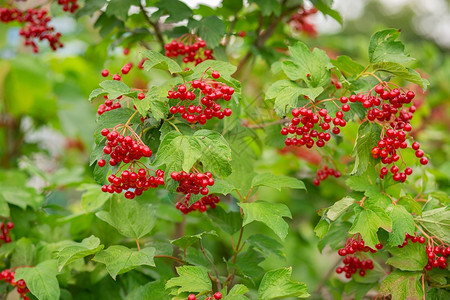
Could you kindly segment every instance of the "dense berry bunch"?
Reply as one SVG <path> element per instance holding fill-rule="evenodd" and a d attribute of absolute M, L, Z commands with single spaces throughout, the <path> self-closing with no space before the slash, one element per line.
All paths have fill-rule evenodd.
<path fill-rule="evenodd" d="M 29 9 L 22 11 L 16 8 L 0 8 L 0 22 L 5 23 L 16 21 L 23 24 L 21 29 L 19 30 L 19 34 L 25 38 L 24 46 L 31 46 L 36 54 L 40 50 L 35 42 L 40 41 L 47 40 L 52 50 L 54 51 L 58 48 L 63 47 L 63 44 L 59 41 L 61 34 L 59 33 L 54 33 L 54 27 L 50 26 L 51 17 L 47 15 L 47 10 L 43 9 Z"/>
<path fill-rule="evenodd" d="M 118 125 L 111 131 L 105 127 L 101 132 L 101 134 L 106 137 L 105 147 L 103 149 L 103 153 L 110 156 L 109 165 L 114 166 L 124 162 L 126 164 L 136 161 L 144 157 L 152 157 L 152 152 L 149 147 L 145 145 L 136 133 L 130 128 L 124 125 Z M 98 165 L 101 167 L 105 166 L 107 162 L 103 158 L 98 161 Z M 130 131 L 131 135 L 122 135 L 127 133 L 127 131 Z M 118 130 L 120 130 L 123 129 L 123 134 L 120 134 Z"/>
<path fill-rule="evenodd" d="M 17 288 L 17 292 L 20 296 L 21 298 L 25 300 L 29 300 L 29 297 L 25 295 L 30 292 L 24 280 L 22 279 L 16 282 L 14 278 L 15 274 L 15 272 L 11 270 L 7 269 L 6 269 L 0 272 L 0 281 L 4 281 L 12 285 L 12 286 Z"/>
<path fill-rule="evenodd" d="M 128 199 L 132 199 L 136 196 L 140 196 L 145 191 L 151 188 L 156 188 L 161 185 L 164 185 L 164 171 L 158 169 L 154 172 L 154 176 L 149 174 L 151 170 L 144 167 L 139 168 L 135 168 L 135 164 L 133 162 L 127 169 L 123 171 L 119 171 L 115 174 L 113 174 L 108 177 L 109 185 L 102 185 L 102 192 L 115 193 L 120 193 L 123 191 L 125 191 L 124 197 Z"/>
<path fill-rule="evenodd" d="M 215 292 L 213 296 L 208 297 L 204 300 L 218 300 L 222 299 L 222 294 L 219 292 Z M 198 300 L 198 298 L 196 298 L 195 294 L 190 294 L 187 299 L 188 300 Z"/>
<path fill-rule="evenodd" d="M 448 264 L 446 260 L 447 256 L 450 256 L 450 248 L 447 244 L 442 244 L 439 246 L 435 245 L 434 247 L 432 240 L 429 241 L 431 241 L 427 247 L 426 246 L 426 251 L 428 259 L 428 262 L 424 269 L 429 271 L 433 268 L 447 269 Z"/>
<path fill-rule="evenodd" d="M 364 108 L 368 109 L 367 118 L 370 121 L 379 123 L 384 127 L 383 134 L 379 141 L 377 146 L 372 149 L 372 156 L 375 160 L 381 158 L 381 162 L 386 165 L 380 169 L 380 178 L 384 178 L 390 171 L 395 181 L 405 182 L 407 176 L 412 174 L 412 169 L 406 165 L 401 156 L 401 149 L 408 148 L 408 133 L 412 130 L 410 122 L 417 107 L 413 105 L 408 108 L 403 106 L 410 104 L 415 96 L 414 92 L 410 91 L 402 93 L 398 88 L 390 89 L 386 83 L 385 86 L 381 85 L 374 86 L 375 95 L 371 95 L 371 90 L 367 95 L 359 94 L 350 96 L 348 100 L 351 102 L 361 102 Z M 424 157 L 424 153 L 417 142 L 412 142 L 411 147 L 415 152 L 416 157 L 420 159 L 420 163 L 425 166 L 428 162 L 428 159 Z M 342 97 L 341 101 L 347 102 L 347 97 Z"/>
<path fill-rule="evenodd" d="M 74 13 L 79 7 L 79 6 L 77 3 L 78 0 L 57 0 L 57 3 L 62 6 L 62 9 L 66 12 Z"/>
<path fill-rule="evenodd" d="M 345 266 L 336 268 L 336 273 L 340 274 L 340 273 L 344 272 L 346 278 L 350 278 L 352 274 L 356 274 L 359 269 L 359 275 L 363 277 L 366 275 L 366 271 L 374 268 L 373 263 L 371 259 L 365 259 L 362 252 L 370 252 L 374 253 L 378 250 L 384 248 L 382 244 L 376 244 L 376 250 L 366 246 L 362 238 L 354 239 L 356 238 L 349 238 L 344 247 L 339 250 L 338 253 L 340 256 L 344 256 L 343 262 Z M 357 256 L 358 252 L 361 258 Z"/>
<path fill-rule="evenodd" d="M 3 240 L 5 244 L 6 243 L 10 243 L 11 241 L 11 237 L 9 236 L 10 232 L 10 230 L 14 228 L 14 223 L 12 222 L 3 222 L 3 220 L 0 224 L 0 231 L 1 229 L 0 236 L 0 240 Z"/>
<path fill-rule="evenodd" d="M 183 56 L 183 62 L 185 63 L 194 62 L 196 66 L 205 60 L 209 60 L 213 59 L 212 51 L 206 47 L 206 42 L 194 35 L 188 34 L 180 37 L 180 38 L 172 40 L 170 43 L 165 44 L 165 55 L 168 57 L 174 57 Z"/>
<path fill-rule="evenodd" d="M 212 195 L 208 195 L 203 197 L 191 205 L 189 205 L 190 197 L 191 199 L 191 194 L 187 194 L 184 198 L 176 203 L 176 209 L 180 210 L 183 214 L 186 214 L 197 210 L 201 212 L 205 212 L 207 210 L 208 206 L 212 209 L 216 208 L 216 204 L 220 202 L 220 198 L 218 196 Z"/>
<path fill-rule="evenodd" d="M 109 97 L 105 95 L 104 98 L 105 99 L 104 104 L 101 104 L 98 108 L 97 113 L 100 115 L 108 111 L 114 110 L 120 108 L 121 108 L 120 99 L 123 97 L 121 96 L 117 97 L 117 98 L 112 100 L 107 98 Z"/>
<path fill-rule="evenodd" d="M 315 37 L 317 34 L 317 32 L 314 24 L 310 23 L 309 16 L 317 13 L 318 11 L 316 8 L 306 9 L 303 6 L 301 9 L 294 13 L 290 16 L 289 24 L 297 31 L 302 32 L 311 37 Z"/>
<path fill-rule="evenodd" d="M 337 178 L 341 177 L 341 172 L 332 168 L 327 167 L 329 166 L 324 166 L 323 169 L 319 169 L 317 172 L 317 175 L 313 182 L 314 185 L 319 186 L 321 181 L 325 180 L 329 176 L 333 176 Z"/>
<path fill-rule="evenodd" d="M 190 123 L 197 123 L 204 125 L 206 121 L 215 117 L 221 119 L 232 114 L 231 108 L 223 108 L 216 102 L 222 100 L 229 101 L 234 93 L 234 88 L 213 80 L 204 80 L 203 78 L 199 80 L 194 80 L 178 86 L 168 92 L 168 99 L 179 99 L 178 103 L 170 108 L 170 112 L 173 114 L 179 113 L 182 117 Z M 213 71 L 211 76 L 215 79 L 221 78 L 219 72 Z M 198 98 L 197 105 L 193 105 L 193 101 Z"/>
<path fill-rule="evenodd" d="M 340 127 L 346 127 L 346 122 L 343 118 L 343 111 L 348 111 L 344 105 L 341 110 L 336 111 L 335 118 L 331 117 L 326 109 L 314 110 L 308 109 L 304 107 L 295 109 L 291 112 L 293 117 L 287 127 L 282 127 L 281 134 L 286 136 L 290 135 L 291 136 L 285 139 L 285 146 L 293 145 L 296 146 L 301 146 L 306 145 L 306 147 L 311 148 L 316 144 L 319 147 L 323 147 L 326 142 L 330 140 L 331 136 L 329 132 L 332 124 L 333 126 L 331 132 L 336 135 L 340 133 Z"/>

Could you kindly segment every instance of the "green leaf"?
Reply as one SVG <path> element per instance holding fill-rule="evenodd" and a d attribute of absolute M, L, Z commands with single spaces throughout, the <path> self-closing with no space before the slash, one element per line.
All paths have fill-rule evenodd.
<path fill-rule="evenodd" d="M 111 198 L 110 194 L 101 191 L 101 186 L 94 184 L 82 184 L 76 189 L 79 191 L 85 191 L 81 197 L 81 205 L 84 211 L 88 212 L 89 211 L 94 211 L 102 207 L 107 200 Z"/>
<path fill-rule="evenodd" d="M 368 247 L 375 249 L 375 244 L 379 243 L 377 232 L 380 227 L 388 231 L 392 231 L 392 223 L 389 217 L 382 208 L 374 206 L 372 207 L 364 207 L 366 208 L 358 207 L 355 208 L 355 213 L 356 217 L 351 228 L 350 229 L 349 233 L 352 234 L 360 233 L 365 242 Z"/>
<path fill-rule="evenodd" d="M 312 0 L 312 2 L 315 8 L 316 8 L 325 15 L 327 15 L 331 17 L 336 20 L 336 21 L 342 25 L 343 25 L 342 17 L 341 16 L 339 12 L 331 8 L 329 4 L 325 1 L 321 0 Z"/>
<path fill-rule="evenodd" d="M 4 185 L 0 183 L 0 200 L 17 206 L 25 210 L 27 206 L 28 206 L 36 210 L 44 200 L 42 196 L 38 194 L 34 188 L 23 187 L 9 186 Z"/>
<path fill-rule="evenodd" d="M 389 235 L 388 243 L 392 246 L 396 246 L 402 244 L 405 238 L 405 233 L 412 235 L 414 235 L 415 225 L 413 217 L 402 205 L 398 205 L 388 207 L 388 214 L 392 221 L 392 231 Z"/>
<path fill-rule="evenodd" d="M 200 22 L 199 29 L 198 27 L 199 32 L 199 36 L 206 42 L 207 47 L 213 49 L 220 45 L 220 41 L 225 34 L 225 26 L 222 20 L 215 16 L 209 16 L 204 18 Z"/>
<path fill-rule="evenodd" d="M 264 272 L 264 270 L 259 264 L 263 262 L 264 258 L 261 253 L 255 251 L 254 247 L 250 247 L 246 252 L 240 252 L 237 256 L 235 265 L 229 261 L 229 267 L 236 267 L 237 273 L 242 275 L 252 280 L 256 278 L 260 278 Z"/>
<path fill-rule="evenodd" d="M 423 295 L 421 284 L 419 282 L 422 273 L 418 272 L 410 272 L 400 271 L 396 270 L 386 277 L 381 284 L 380 289 L 380 293 L 385 296 L 392 295 L 392 300 L 402 300 L 406 299 L 413 300 L 418 300 L 422 299 Z"/>
<path fill-rule="evenodd" d="M 349 207 L 353 205 L 356 201 L 354 198 L 348 196 L 334 203 L 328 210 L 326 215 L 330 220 L 334 221 L 338 219 Z"/>
<path fill-rule="evenodd" d="M 421 86 L 425 91 L 430 82 L 426 79 L 421 77 L 419 73 L 413 69 L 407 68 L 402 65 L 398 63 L 392 62 L 382 62 L 374 65 L 374 69 L 379 70 L 385 71 L 393 74 L 403 79 L 411 82 Z"/>
<path fill-rule="evenodd" d="M 101 96 L 108 94 L 109 93 L 104 90 L 105 89 L 98 88 L 96 89 L 94 89 L 90 94 L 88 100 L 92 102 L 92 100 L 93 100 L 98 97 Z"/>
<path fill-rule="evenodd" d="M 165 22 L 168 23 L 174 23 L 182 21 L 191 17 L 193 13 L 189 6 L 182 2 L 178 0 L 162 0 L 153 5 L 158 8 L 159 8 L 160 12 L 157 12 L 159 16 L 168 14 L 169 16 Z"/>
<path fill-rule="evenodd" d="M 374 168 L 367 168 L 367 169 L 363 174 L 359 175 L 349 176 L 349 177 L 346 181 L 346 185 L 347 183 L 348 187 L 355 191 L 360 191 L 364 192 L 372 189 L 377 188 L 377 184 L 378 176 Z"/>
<path fill-rule="evenodd" d="M 161 97 L 161 92 L 162 88 L 154 86 L 150 88 L 150 90 L 145 94 L 145 98 L 141 100 L 135 98 L 133 102 L 139 112 L 143 116 L 147 116 L 149 110 L 154 118 L 159 121 L 165 117 L 168 113 L 169 109 L 166 97 Z"/>
<path fill-rule="evenodd" d="M 30 267 L 18 268 L 15 273 L 15 280 L 18 281 L 22 278 L 26 283 L 27 287 L 30 291 L 37 299 L 42 300 L 52 300 L 59 299 L 60 295 L 60 290 L 57 278 L 56 277 L 58 273 L 57 267 L 56 260 L 48 260 L 39 264 L 34 267 Z"/>
<path fill-rule="evenodd" d="M 183 249 L 187 249 L 189 247 L 193 244 L 202 239 L 204 235 L 210 235 L 217 236 L 216 232 L 214 231 L 210 231 L 208 232 L 204 232 L 194 235 L 186 235 L 180 238 L 171 241 L 171 243 Z"/>
<path fill-rule="evenodd" d="M 215 182 L 213 186 L 209 187 L 209 190 L 211 194 L 221 194 L 225 195 L 230 194 L 233 190 L 237 190 L 236 189 L 230 182 L 223 180 L 219 178 L 213 180 L 215 181 Z"/>
<path fill-rule="evenodd" d="M 149 204 L 141 204 L 134 200 L 124 198 L 123 194 L 119 194 L 121 195 L 115 196 L 111 199 L 111 208 L 109 212 L 105 211 L 96 212 L 97 217 L 106 222 L 118 230 L 124 236 L 135 239 L 139 239 L 151 231 L 155 224 L 156 218 L 155 209 Z"/>
<path fill-rule="evenodd" d="M 437 236 L 445 242 L 450 244 L 450 207 L 443 207 L 423 212 L 422 217 L 418 217 L 417 219 L 424 228 L 434 236 Z"/>
<path fill-rule="evenodd" d="M 304 189 L 306 189 L 304 183 L 296 178 L 283 175 L 277 175 L 270 173 L 260 173 L 255 176 L 252 181 L 252 187 L 263 186 L 271 187 L 281 191 L 281 188 Z"/>
<path fill-rule="evenodd" d="M 74 243 L 71 245 L 65 247 L 59 251 L 56 255 L 58 259 L 58 267 L 60 271 L 68 264 L 86 256 L 95 254 L 104 248 L 104 245 L 100 245 L 100 239 L 92 235 L 90 237 L 83 239 L 81 243 Z"/>
<path fill-rule="evenodd" d="M 126 84 L 121 81 L 113 80 L 108 80 L 100 83 L 100 85 L 105 91 L 108 95 L 110 99 L 113 99 L 118 97 L 122 95 L 125 95 L 131 92 L 131 90 Z"/>
<path fill-rule="evenodd" d="M 316 48 L 311 52 L 307 46 L 303 42 L 299 42 L 289 48 L 292 55 L 293 61 L 284 61 L 282 65 L 282 69 L 289 79 L 294 80 L 303 80 L 308 86 L 313 88 L 327 86 L 330 82 L 331 77 L 329 69 L 331 67 L 329 58 L 326 53 L 326 52 L 320 49 Z"/>
<path fill-rule="evenodd" d="M 109 16 L 115 16 L 125 21 L 126 20 L 128 16 L 128 12 L 131 5 L 139 5 L 139 1 L 137 0 L 126 1 L 118 0 L 110 0 L 106 9 L 106 14 Z"/>
<path fill-rule="evenodd" d="M 126 296 L 125 300 L 148 299 L 168 300 L 171 299 L 167 294 L 167 292 L 164 287 L 165 283 L 162 279 L 157 281 L 152 281 L 133 290 Z"/>
<path fill-rule="evenodd" d="M 241 284 L 237 284 L 233 286 L 233 287 L 228 293 L 225 297 L 224 300 L 244 300 L 249 299 L 243 295 L 249 291 L 247 287 Z"/>
<path fill-rule="evenodd" d="M 284 221 L 283 217 L 287 217 L 292 218 L 289 208 L 285 205 L 280 203 L 270 203 L 262 201 L 258 201 L 250 203 L 237 203 L 243 209 L 244 215 L 244 219 L 243 226 L 244 226 L 254 221 L 262 222 L 263 223 L 275 232 L 276 235 L 282 239 L 283 239 L 287 236 L 289 225 Z"/>
<path fill-rule="evenodd" d="M 331 59 L 331 63 L 336 67 L 347 77 L 354 77 L 364 71 L 364 66 L 363 66 L 358 63 L 354 61 L 349 57 L 344 55 L 340 56 L 338 56 L 335 60 Z"/>
<path fill-rule="evenodd" d="M 104 141 L 105 137 L 101 135 L 101 130 L 104 128 L 112 128 L 119 124 L 125 124 L 128 120 L 134 113 L 135 111 L 131 109 L 125 108 L 117 109 L 105 113 L 100 116 L 97 122 L 97 126 L 94 134 L 95 142 L 98 144 Z M 130 124 L 140 124 L 140 118 L 137 114 L 131 119 Z M 103 144 L 100 149 L 100 146 L 97 154 L 102 153 Z M 98 159 L 91 159 L 91 164 L 97 160 Z M 107 169 L 107 167 L 104 167 L 100 169 Z"/>
<path fill-rule="evenodd" d="M 319 250 L 322 252 L 323 249 L 327 246 L 328 246 L 332 249 L 337 249 L 342 243 L 342 241 L 348 237 L 348 233 L 351 224 L 347 222 L 334 222 L 330 224 L 325 236 L 319 241 L 318 246 Z"/>
<path fill-rule="evenodd" d="M 177 288 L 177 294 L 184 293 L 182 292 L 202 293 L 209 291 L 212 289 L 211 281 L 205 269 L 201 267 L 195 266 L 182 266 L 176 268 L 178 276 L 173 278 L 169 279 L 166 284 L 166 289 L 173 288 Z"/>
<path fill-rule="evenodd" d="M 427 255 L 425 249 L 423 245 L 419 243 L 413 243 L 410 241 L 404 248 L 399 248 L 395 246 L 389 249 L 389 251 L 393 256 L 388 258 L 386 263 L 394 267 L 404 271 L 422 271 L 428 261 Z"/>
<path fill-rule="evenodd" d="M 262 234 L 255 234 L 251 236 L 245 241 L 249 244 L 249 245 L 254 247 L 255 249 L 260 251 L 262 253 L 267 257 L 271 255 L 275 255 L 281 258 L 285 258 L 285 254 L 282 249 L 283 249 L 283 245 L 279 242 L 276 240 L 271 238 L 266 235 Z"/>
<path fill-rule="evenodd" d="M 5 199 L 1 196 L 0 197 L 0 217 L 3 217 L 8 218 L 10 215 L 10 211 L 9 206 Z"/>
<path fill-rule="evenodd" d="M 351 175 L 361 175 L 366 171 L 370 161 L 373 160 L 371 153 L 372 148 L 376 146 L 380 138 L 381 132 L 381 127 L 380 125 L 367 121 L 362 123 L 358 129 L 358 133 L 357 135 L 353 152 L 355 156 L 355 163 Z"/>
<path fill-rule="evenodd" d="M 258 292 L 258 300 L 275 299 L 275 298 L 288 297 L 305 298 L 309 296 L 307 288 L 305 284 L 299 282 L 295 282 L 291 280 L 292 268 L 282 268 L 267 272 L 264 276 L 259 287 Z"/>
<path fill-rule="evenodd" d="M 321 219 L 314 228 L 314 231 L 317 237 L 320 239 L 324 238 L 327 235 L 330 225 L 329 221 L 325 219 L 323 215 Z"/>
<path fill-rule="evenodd" d="M 393 62 L 402 64 L 415 60 L 405 53 L 405 48 L 403 43 L 397 40 L 400 34 L 400 31 L 396 29 L 387 29 L 385 30 L 379 31 L 373 34 L 370 40 L 369 47 L 369 59 L 371 63 L 389 62 Z"/>
<path fill-rule="evenodd" d="M 155 266 L 154 259 L 156 249 L 152 247 L 143 248 L 139 251 L 130 249 L 124 246 L 119 245 L 115 245 L 99 252 L 95 256 L 92 260 L 106 265 L 107 271 L 115 281 L 117 275 L 127 272 L 137 267 L 144 265 Z"/>
<path fill-rule="evenodd" d="M 242 226 L 242 220 L 241 216 L 239 212 L 232 212 L 234 211 L 226 212 L 222 207 L 218 206 L 214 209 L 208 210 L 207 213 L 208 217 L 211 221 L 215 225 L 227 233 L 231 235 L 239 231 Z"/>
<path fill-rule="evenodd" d="M 34 265 L 36 256 L 36 251 L 35 246 L 31 240 L 25 237 L 21 237 L 15 244 L 14 251 L 11 258 L 11 267 L 25 266 L 23 265 L 29 266 Z"/>
<path fill-rule="evenodd" d="M 269 16 L 273 13 L 277 16 L 279 16 L 281 12 L 281 5 L 279 1 L 275 0 L 250 0 L 249 3 L 256 3 L 259 8 L 260 9 L 263 16 Z"/>
<path fill-rule="evenodd" d="M 148 71 L 154 68 L 168 71 L 172 74 L 177 73 L 179 73 L 183 71 L 181 67 L 173 60 L 165 56 L 158 52 L 151 50 L 147 50 L 143 52 L 143 56 L 147 59 L 143 65 L 145 70 Z"/>

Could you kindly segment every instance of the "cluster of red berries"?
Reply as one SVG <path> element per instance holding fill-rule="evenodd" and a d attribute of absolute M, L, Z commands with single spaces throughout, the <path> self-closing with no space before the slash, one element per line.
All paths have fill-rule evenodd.
<path fill-rule="evenodd" d="M 345 277 L 349 278 L 359 270 L 359 274 L 362 278 L 366 275 L 366 271 L 374 268 L 373 261 L 370 259 L 361 259 L 353 254 L 360 252 L 369 252 L 374 253 L 378 250 L 382 249 L 384 247 L 381 243 L 376 245 L 376 250 L 369 247 L 365 246 L 364 240 L 361 238 L 358 240 L 354 238 L 349 238 L 343 248 L 339 249 L 338 254 L 341 256 L 345 256 L 343 260 L 344 267 L 337 267 L 335 272 L 339 274 L 345 271 Z"/>
<path fill-rule="evenodd" d="M 342 84 L 339 80 L 335 79 L 331 79 L 331 84 L 335 86 L 336 89 L 340 89 L 342 88 Z"/>
<path fill-rule="evenodd" d="M 121 69 L 121 73 L 124 75 L 127 75 L 131 70 L 133 66 L 133 63 L 129 62 L 130 63 L 126 63 Z M 100 72 L 103 77 L 107 77 L 111 74 L 110 73 L 108 69 L 104 69 Z M 122 79 L 120 75 L 119 74 L 115 74 L 111 76 L 113 80 L 119 81 Z M 141 65 L 140 63 L 139 67 Z M 143 63 L 142 64 L 143 66 Z"/>
<path fill-rule="evenodd" d="M 22 11 L 16 8 L 0 8 L 0 22 L 5 23 L 16 21 L 23 24 L 22 28 L 19 30 L 19 34 L 25 38 L 24 46 L 30 46 L 33 48 L 33 52 L 37 53 L 40 50 L 35 42 L 40 41 L 47 40 L 52 50 L 55 51 L 57 48 L 64 47 L 60 40 L 61 33 L 54 33 L 54 27 L 50 26 L 51 17 L 47 15 L 47 10 L 43 9 L 29 9 Z"/>
<path fill-rule="evenodd" d="M 79 6 L 77 2 L 79 0 L 57 0 L 57 4 L 61 5 L 63 10 L 63 11 L 73 13 L 79 8 Z"/>
<path fill-rule="evenodd" d="M 132 134 L 127 136 L 119 134 L 118 129 L 122 128 L 127 129 L 124 125 L 118 125 L 110 133 L 110 130 L 106 128 L 102 129 L 101 134 L 106 137 L 105 147 L 103 149 L 103 153 L 111 157 L 109 163 L 112 167 L 123 162 L 127 164 L 131 162 L 136 161 L 144 157 L 152 157 L 152 152 L 149 147 L 145 145 L 135 133 L 129 128 Z M 97 162 L 100 167 L 104 167 L 106 165 L 106 161 L 102 158 Z"/>
<path fill-rule="evenodd" d="M 187 194 L 184 198 L 176 203 L 176 209 L 180 210 L 183 214 L 187 214 L 193 211 L 197 210 L 201 212 L 205 212 L 207 210 L 208 206 L 213 210 L 220 201 L 220 197 L 213 195 L 208 195 L 203 197 L 191 205 L 189 205 L 190 197 L 191 199 L 191 194 Z"/>
<path fill-rule="evenodd" d="M 155 171 L 155 175 L 153 176 L 150 175 L 150 171 L 146 168 L 139 168 L 136 173 L 134 164 L 131 164 L 129 168 L 121 172 L 119 176 L 116 175 L 121 171 L 119 171 L 115 174 L 113 174 L 108 177 L 109 185 L 102 185 L 102 192 L 115 193 L 120 193 L 123 191 L 125 191 L 124 197 L 128 199 L 132 199 L 136 196 L 140 196 L 145 191 L 151 188 L 156 188 L 161 185 L 164 185 L 164 171 L 159 169 Z"/>
<path fill-rule="evenodd" d="M 196 66 L 205 60 L 209 60 L 213 59 L 212 51 L 206 47 L 206 42 L 194 35 L 185 35 L 168 43 L 164 45 L 166 57 L 174 57 L 183 56 L 183 62 L 185 63 L 194 62 Z"/>
<path fill-rule="evenodd" d="M 315 37 L 317 34 L 317 32 L 315 28 L 315 25 L 311 23 L 308 19 L 308 16 L 315 14 L 319 11 L 314 7 L 310 9 L 305 9 L 303 6 L 301 9 L 294 13 L 290 16 L 289 24 L 297 31 L 302 32 L 311 37 Z"/>
<path fill-rule="evenodd" d="M 450 256 L 450 247 L 445 245 L 440 245 L 442 246 L 427 246 L 426 249 L 428 260 L 428 262 L 424 269 L 429 271 L 433 268 L 447 269 L 448 264 L 445 257 Z"/>
<path fill-rule="evenodd" d="M 20 294 L 21 298 L 25 300 L 29 300 L 30 299 L 26 294 L 30 292 L 24 280 L 22 279 L 16 282 L 14 278 L 15 274 L 15 272 L 11 270 L 7 269 L 6 269 L 0 272 L 0 281 L 4 281 L 10 284 L 14 287 L 17 287 L 17 293 Z"/>
<path fill-rule="evenodd" d="M 172 99 L 180 99 L 179 103 L 170 108 L 170 113 L 174 114 L 179 113 L 182 117 L 190 123 L 197 123 L 204 125 L 209 119 L 216 118 L 221 119 L 232 114 L 232 110 L 229 108 L 223 108 L 216 101 L 221 100 L 230 101 L 234 92 L 234 88 L 213 80 L 194 80 L 178 86 L 168 92 L 167 98 Z M 214 70 L 211 75 L 215 79 L 220 78 L 220 73 Z M 196 93 L 198 90 L 198 105 L 191 104 L 197 97 Z"/>
<path fill-rule="evenodd" d="M 11 237 L 9 236 L 10 232 L 10 230 L 14 228 L 14 223 L 12 222 L 6 222 L 6 223 L 2 221 L 0 225 L 1 232 L 0 233 L 0 240 L 2 240 L 6 243 L 10 243 L 11 241 Z"/>
<path fill-rule="evenodd" d="M 120 99 L 123 97 L 121 96 L 113 100 L 107 98 L 109 97 L 105 95 L 104 98 L 105 99 L 104 104 L 99 105 L 98 109 L 97 111 L 98 115 L 102 115 L 104 113 L 108 111 L 114 110 L 120 108 L 121 108 Z"/>
<path fill-rule="evenodd" d="M 197 210 L 204 213 L 207 209 L 207 205 L 211 208 L 215 208 L 217 203 L 221 200 L 219 197 L 212 195 L 208 195 L 209 191 L 208 186 L 214 185 L 214 180 L 210 172 L 200 173 L 199 172 L 193 173 L 188 173 L 183 171 L 181 172 L 171 172 L 171 178 L 180 183 L 176 190 L 178 192 L 187 195 L 176 204 L 176 208 L 185 214 Z M 192 194 L 200 194 L 205 196 L 197 201 L 191 205 L 188 205 Z"/>
<path fill-rule="evenodd" d="M 375 160 L 381 158 L 381 162 L 386 165 L 380 169 L 380 178 L 384 178 L 390 171 L 395 181 L 405 182 L 408 175 L 412 174 L 413 170 L 406 165 L 403 160 L 399 166 L 395 163 L 401 158 L 400 149 L 408 148 L 407 137 L 407 133 L 411 131 L 411 127 L 410 122 L 417 107 L 413 105 L 408 108 L 403 106 L 411 103 L 415 96 L 414 91 L 402 92 L 397 88 L 391 89 L 386 84 L 386 88 L 381 84 L 374 87 L 376 95 L 371 95 L 371 90 L 367 95 L 359 94 L 350 96 L 348 100 L 351 102 L 359 102 L 368 110 L 367 117 L 368 121 L 375 121 L 388 128 L 378 142 L 378 145 L 372 149 L 372 156 Z M 424 157 L 424 153 L 420 148 L 419 142 L 412 142 L 411 147 L 415 152 L 416 157 L 420 159 L 420 163 L 425 166 L 428 162 L 428 159 Z M 342 97 L 341 100 L 347 101 L 347 97 Z M 400 169 L 401 168 L 404 164 L 404 168 Z"/>
<path fill-rule="evenodd" d="M 406 246 L 408 244 L 408 240 L 411 240 L 412 243 L 416 243 L 419 242 L 420 244 L 424 244 L 426 240 L 425 239 L 423 236 L 417 236 L 415 233 L 414 236 L 412 236 L 407 233 L 405 233 L 405 239 L 401 245 L 398 245 L 398 248 L 402 248 Z"/>
<path fill-rule="evenodd" d="M 209 297 L 208 297 L 204 300 L 214 300 L 212 299 L 218 300 L 222 299 L 222 294 L 220 292 L 216 292 L 213 296 Z M 190 294 L 187 299 L 188 300 L 198 300 L 195 295 L 196 294 Z"/>
<path fill-rule="evenodd" d="M 340 127 L 346 127 L 346 122 L 343 118 L 344 116 L 343 111 L 347 111 L 351 108 L 345 104 L 342 107 L 342 111 L 338 110 L 333 118 L 329 115 L 327 110 L 323 108 L 316 112 L 310 109 L 304 107 L 300 108 L 295 108 L 292 112 L 293 117 L 287 127 L 283 127 L 281 130 L 281 134 L 286 136 L 290 134 L 295 136 L 293 137 L 289 137 L 285 139 L 285 145 L 288 146 L 292 145 L 297 146 L 301 146 L 306 145 L 306 147 L 311 148 L 316 144 L 319 147 L 323 147 L 327 141 L 329 141 L 331 137 L 329 131 L 331 127 L 330 122 L 334 125 L 331 132 L 336 135 L 340 133 Z M 315 126 L 318 129 L 314 129 Z"/>
<path fill-rule="evenodd" d="M 325 180 L 329 176 L 333 176 L 337 178 L 341 177 L 341 172 L 332 168 L 327 167 L 329 166 L 324 166 L 323 169 L 319 169 L 317 172 L 317 175 L 313 182 L 314 185 L 319 186 L 321 181 Z"/>

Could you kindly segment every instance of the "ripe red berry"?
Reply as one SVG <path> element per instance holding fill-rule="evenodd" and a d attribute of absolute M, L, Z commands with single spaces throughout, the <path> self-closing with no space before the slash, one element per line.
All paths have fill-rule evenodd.
<path fill-rule="evenodd" d="M 214 299 L 220 300 L 221 298 L 222 300 L 222 294 L 220 292 L 216 292 L 214 295 Z"/>
<path fill-rule="evenodd" d="M 194 294 L 190 294 L 187 299 L 190 300 L 196 300 L 196 296 Z"/>
<path fill-rule="evenodd" d="M 211 75 L 214 79 L 218 79 L 220 77 L 220 73 L 217 71 L 213 71 Z"/>
<path fill-rule="evenodd" d="M 138 94 L 137 97 L 139 100 L 143 100 L 145 98 L 145 94 L 141 92 L 141 93 Z"/>
<path fill-rule="evenodd" d="M 105 70 L 102 70 L 101 74 L 103 77 L 107 77 L 109 75 L 109 71 L 107 69 L 103 69 Z"/>

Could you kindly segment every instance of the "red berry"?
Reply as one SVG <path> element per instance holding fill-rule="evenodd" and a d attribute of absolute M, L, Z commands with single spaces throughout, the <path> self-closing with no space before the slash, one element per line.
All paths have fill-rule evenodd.
<path fill-rule="evenodd" d="M 139 100 L 143 100 L 145 98 L 145 94 L 141 92 L 141 93 L 138 94 L 137 97 Z"/>
<path fill-rule="evenodd" d="M 220 73 L 217 71 L 213 71 L 211 75 L 214 79 L 218 79 L 220 77 Z"/>
<path fill-rule="evenodd" d="M 222 299 L 222 294 L 220 292 L 216 292 L 214 295 L 214 298 L 218 300 Z"/>
<path fill-rule="evenodd" d="M 101 74 L 103 77 L 107 77 L 109 75 L 109 71 L 107 69 L 103 69 L 105 70 L 102 70 Z"/>

